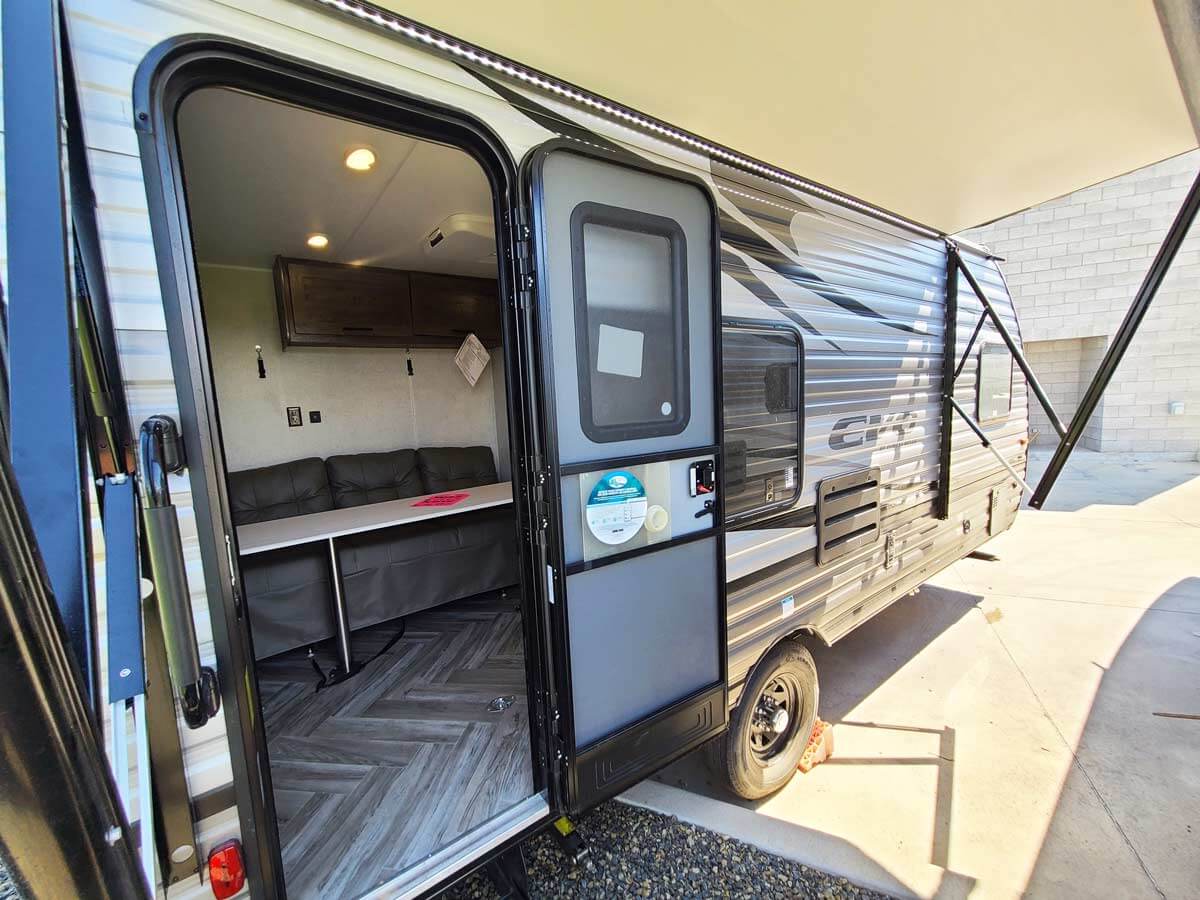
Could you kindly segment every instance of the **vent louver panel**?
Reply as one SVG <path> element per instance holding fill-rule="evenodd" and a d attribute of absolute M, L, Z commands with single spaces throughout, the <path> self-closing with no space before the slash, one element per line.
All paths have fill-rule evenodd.
<path fill-rule="evenodd" d="M 880 534 L 880 468 L 874 467 L 822 480 L 817 486 L 817 563 L 821 565 L 877 540 Z"/>

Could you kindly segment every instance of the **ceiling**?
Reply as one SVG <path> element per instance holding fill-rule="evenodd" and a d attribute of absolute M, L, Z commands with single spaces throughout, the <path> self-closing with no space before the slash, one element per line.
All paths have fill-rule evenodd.
<path fill-rule="evenodd" d="M 382 6 L 750 155 L 951 233 L 993 219 L 1190 149 L 1197 144 L 1152 0 L 885 0 L 871 3 L 779 2 L 750 5 L 708 0 L 610 0 L 602 5 L 554 0 L 509 0 L 498 15 L 496 4 L 482 0 L 375 0 Z"/>
<path fill-rule="evenodd" d="M 199 263 L 269 268 L 277 255 L 437 272 L 491 276 L 497 271 L 494 251 L 481 250 L 478 242 L 445 241 L 429 253 L 425 237 L 448 217 L 464 214 L 491 218 L 491 191 L 483 172 L 473 159 L 455 148 L 411 138 L 226 89 L 204 89 L 186 98 L 180 111 L 179 126 L 189 207 Z M 370 172 L 353 172 L 343 164 L 348 151 L 365 145 L 376 153 L 377 163 Z M 305 241 L 312 232 L 326 234 L 330 244 L 325 251 L 310 250 Z"/>

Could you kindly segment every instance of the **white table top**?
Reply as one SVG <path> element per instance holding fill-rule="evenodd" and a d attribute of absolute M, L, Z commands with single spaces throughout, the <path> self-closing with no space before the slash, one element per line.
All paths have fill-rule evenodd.
<path fill-rule="evenodd" d="M 240 555 L 245 556 L 301 544 L 330 539 L 392 526 L 412 523 L 512 503 L 511 481 L 458 490 L 444 491 L 438 494 L 467 493 L 468 497 L 452 505 L 419 507 L 414 505 L 432 494 L 321 512 L 238 526 L 237 535 Z"/>

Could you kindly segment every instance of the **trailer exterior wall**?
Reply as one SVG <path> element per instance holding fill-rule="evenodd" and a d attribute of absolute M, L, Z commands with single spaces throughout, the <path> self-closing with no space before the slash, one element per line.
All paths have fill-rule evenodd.
<path fill-rule="evenodd" d="M 938 479 L 945 247 L 938 238 L 739 171 L 509 84 L 485 80 L 454 64 L 339 18 L 285 0 L 242 0 L 238 3 L 118 0 L 67 0 L 67 19 L 81 91 L 85 134 L 133 424 L 155 413 L 179 414 L 130 92 L 136 68 L 154 46 L 173 36 L 218 33 L 472 113 L 500 135 L 515 159 L 556 134 L 622 149 L 701 176 L 712 187 L 721 214 L 723 303 L 725 316 L 791 324 L 804 338 L 806 407 L 803 486 L 789 516 L 732 531 L 728 541 L 731 698 L 735 699 L 749 668 L 776 639 L 805 630 L 832 641 L 987 538 L 993 490 L 1000 491 L 1005 523 L 1019 501 L 1005 472 L 959 423 L 955 424 L 951 516 L 943 523 L 931 517 Z M 888 568 L 882 540 L 818 569 L 814 560 L 815 528 L 808 519 L 820 478 L 867 466 L 882 469 L 882 534 L 893 534 L 896 561 Z M 202 839 L 210 841 L 236 833 L 229 736 L 222 716 L 198 732 L 181 727 L 191 793 L 212 816 L 202 823 Z M 217 663 L 209 598 L 195 514 L 187 474 L 172 482 L 172 495 L 179 510 L 202 664 Z M 1012 464 L 1023 467 L 1024 394 L 1018 373 L 1012 414 L 1006 422 L 987 426 Z M 1013 315 L 1001 277 L 992 260 L 971 256 L 977 276 L 1003 315 Z M 960 291 L 959 333 L 965 342 L 979 303 Z M 970 406 L 974 363 L 967 362 L 955 394 Z M 206 887 L 195 881 L 177 886 L 171 895 L 202 895 Z"/>

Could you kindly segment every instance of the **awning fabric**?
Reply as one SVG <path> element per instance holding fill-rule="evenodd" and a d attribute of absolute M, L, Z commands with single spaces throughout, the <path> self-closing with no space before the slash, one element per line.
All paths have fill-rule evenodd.
<path fill-rule="evenodd" d="M 382 0 L 386 8 L 747 154 L 948 232 L 988 221 L 1193 148 L 1197 143 L 1152 0 L 872 0 L 868 2 L 714 2 L 710 0 L 606 0 L 602 3 L 537 0 L 446 2 L 442 0 Z"/>

